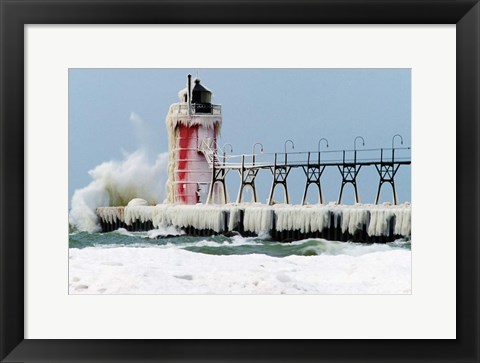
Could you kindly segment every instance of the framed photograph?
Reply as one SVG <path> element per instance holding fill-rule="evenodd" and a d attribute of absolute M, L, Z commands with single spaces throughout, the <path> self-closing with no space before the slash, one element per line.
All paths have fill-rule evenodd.
<path fill-rule="evenodd" d="M 251 294 L 255 295 L 284 294 L 411 294 L 411 199 L 410 195 L 411 69 L 319 68 L 214 68 L 190 70 L 181 68 L 76 68 L 69 70 L 69 257 L 69 294 L 148 294 Z M 132 147 L 111 160 L 111 149 Z M 99 132 L 92 135 L 91 128 L 98 128 Z M 216 37 L 203 33 L 202 38 Z"/>
<path fill-rule="evenodd" d="M 480 6 L 477 1 L 399 2 L 227 2 L 39 1 L 23 2 L 2 0 L 1 207 L 1 361 L 8 361 L 321 361 L 479 361 L 478 281 L 478 166 Z"/>

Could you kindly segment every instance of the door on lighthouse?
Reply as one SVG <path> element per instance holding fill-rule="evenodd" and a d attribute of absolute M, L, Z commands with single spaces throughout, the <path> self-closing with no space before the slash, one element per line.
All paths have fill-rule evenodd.
<path fill-rule="evenodd" d="M 209 185 L 207 184 L 200 184 L 199 187 L 199 195 L 200 199 L 199 202 L 201 203 L 205 203 L 207 200 L 208 195 L 209 191 Z"/>

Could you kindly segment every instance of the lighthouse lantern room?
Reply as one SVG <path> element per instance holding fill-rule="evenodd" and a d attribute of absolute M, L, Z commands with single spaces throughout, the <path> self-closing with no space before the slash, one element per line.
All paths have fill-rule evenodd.
<path fill-rule="evenodd" d="M 212 104 L 212 92 L 202 85 L 199 78 L 195 79 L 192 86 L 192 77 L 188 74 L 187 81 L 187 87 L 179 92 L 179 102 L 171 105 L 168 112 L 166 120 L 169 138 L 169 171 L 167 187 L 167 198 L 169 203 L 194 204 L 206 201 L 211 181 L 211 171 L 205 155 L 216 151 L 216 140 L 221 128 L 222 120 L 221 106 Z"/>

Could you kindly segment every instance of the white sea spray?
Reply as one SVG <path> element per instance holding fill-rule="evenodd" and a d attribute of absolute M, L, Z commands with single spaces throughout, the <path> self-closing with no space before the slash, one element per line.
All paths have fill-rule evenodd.
<path fill-rule="evenodd" d="M 168 161 L 168 153 L 163 153 L 158 155 L 155 161 L 151 163 L 144 148 L 131 153 L 125 153 L 122 160 L 104 162 L 88 172 L 92 180 L 86 187 L 76 190 L 72 199 L 69 222 L 80 230 L 92 232 L 100 230 L 96 213 L 97 207 L 118 206 L 127 205 L 129 201 L 135 198 L 142 198 L 149 204 L 153 205 L 164 199 L 164 189 L 166 177 L 166 168 Z M 103 215 L 110 214 L 104 219 L 108 221 L 119 216 L 115 211 L 103 210 Z"/>

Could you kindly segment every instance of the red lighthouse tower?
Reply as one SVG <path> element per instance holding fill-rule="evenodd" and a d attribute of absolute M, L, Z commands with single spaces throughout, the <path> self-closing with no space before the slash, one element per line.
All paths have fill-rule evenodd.
<path fill-rule="evenodd" d="M 221 106 L 212 104 L 212 92 L 203 86 L 198 78 L 191 82 L 191 75 L 188 75 L 187 87 L 179 92 L 180 102 L 171 105 L 166 120 L 169 137 L 169 176 L 167 186 L 168 201 L 172 203 L 193 204 L 206 201 L 211 180 L 211 171 L 204 154 L 205 147 L 216 152 L 216 140 L 222 124 Z"/>

